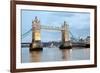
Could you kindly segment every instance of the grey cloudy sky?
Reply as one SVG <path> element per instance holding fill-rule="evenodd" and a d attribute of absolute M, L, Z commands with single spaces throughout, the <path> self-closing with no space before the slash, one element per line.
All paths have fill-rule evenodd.
<path fill-rule="evenodd" d="M 64 22 L 65 20 L 69 26 L 71 33 L 75 36 L 73 37 L 80 38 L 78 37 L 87 38 L 85 37 L 90 35 L 90 13 L 82 12 L 69 12 L 65 11 L 67 12 L 63 11 L 42 11 L 36 10 L 38 11 L 30 10 L 22 10 L 21 13 L 21 18 L 22 16 L 21 20 L 22 30 L 22 34 L 23 34 L 32 28 L 32 21 L 35 17 L 36 15 L 41 22 L 41 25 L 52 26 L 60 27 Z M 59 40 L 57 41 L 61 40 L 61 33 L 57 31 L 50 31 L 42 30 L 41 33 L 41 40 L 44 41 L 50 41 L 55 40 L 53 41 Z M 32 38 L 31 35 L 32 37 L 32 33 L 30 32 L 26 37 L 21 40 L 24 42 L 28 42 L 26 41 L 30 42 Z"/>

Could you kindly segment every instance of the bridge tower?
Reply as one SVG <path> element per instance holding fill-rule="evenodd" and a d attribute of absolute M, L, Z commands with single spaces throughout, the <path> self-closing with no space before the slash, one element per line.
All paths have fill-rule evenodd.
<path fill-rule="evenodd" d="M 69 49 L 73 46 L 72 45 L 70 41 L 69 31 L 69 27 L 67 23 L 66 22 L 65 20 L 64 22 L 64 26 L 63 24 L 61 28 L 63 29 L 61 30 L 62 36 L 62 44 L 60 45 L 60 49 Z"/>
<path fill-rule="evenodd" d="M 40 28 L 41 24 L 40 26 L 40 21 L 37 17 L 37 15 L 34 20 L 32 22 L 32 43 L 30 45 L 30 50 L 42 50 L 43 49 L 41 43 L 41 37 L 40 32 Z"/>

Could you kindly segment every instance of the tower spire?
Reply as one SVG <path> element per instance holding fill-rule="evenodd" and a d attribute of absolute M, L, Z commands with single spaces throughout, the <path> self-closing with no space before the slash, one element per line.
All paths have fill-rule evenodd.
<path fill-rule="evenodd" d="M 34 19 L 32 22 L 33 23 L 39 23 L 40 21 L 36 15 Z"/>

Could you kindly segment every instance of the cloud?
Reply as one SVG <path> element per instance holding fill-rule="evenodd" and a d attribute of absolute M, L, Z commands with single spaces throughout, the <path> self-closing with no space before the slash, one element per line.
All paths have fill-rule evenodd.
<path fill-rule="evenodd" d="M 75 36 L 80 36 L 85 37 L 83 36 L 89 35 L 90 31 L 89 32 L 90 28 L 90 15 L 89 13 L 77 12 L 61 12 L 57 11 L 59 12 L 53 11 L 35 11 L 29 10 L 31 11 L 23 10 L 22 11 L 22 33 L 26 32 L 27 31 L 32 28 L 32 21 L 35 17 L 36 16 L 40 19 L 41 23 L 41 25 L 51 26 L 60 27 L 63 23 L 65 21 L 68 23 L 70 30 Z M 52 32 L 53 33 L 47 32 L 46 32 L 42 34 L 42 39 L 45 40 L 53 40 L 57 39 L 56 40 L 60 38 L 60 36 L 57 31 L 56 33 Z M 27 37 L 27 38 L 23 40 L 23 41 L 26 40 L 30 40 L 28 39 L 30 36 Z M 50 34 L 47 35 L 47 33 L 50 33 Z M 47 38 L 44 37 L 49 37 Z M 31 33 L 30 35 L 32 35 Z"/>

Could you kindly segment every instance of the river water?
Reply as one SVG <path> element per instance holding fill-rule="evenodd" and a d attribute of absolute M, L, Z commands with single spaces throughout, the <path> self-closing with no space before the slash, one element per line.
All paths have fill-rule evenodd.
<path fill-rule="evenodd" d="M 28 47 L 24 47 L 23 49 L 22 47 L 21 54 L 21 59 L 22 63 L 38 62 L 43 62 L 58 61 L 65 61 L 80 60 L 89 60 L 90 58 L 90 48 L 78 48 L 66 49 L 62 49 L 62 50 L 58 48 L 46 48 L 48 47 L 44 48 L 43 47 L 43 51 L 32 51 L 30 52 Z"/>

